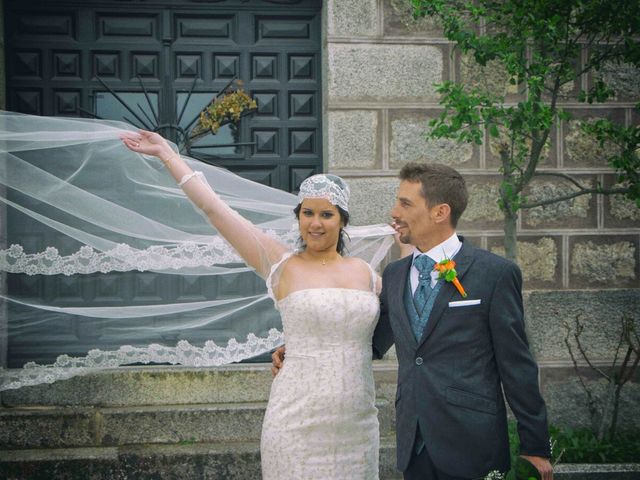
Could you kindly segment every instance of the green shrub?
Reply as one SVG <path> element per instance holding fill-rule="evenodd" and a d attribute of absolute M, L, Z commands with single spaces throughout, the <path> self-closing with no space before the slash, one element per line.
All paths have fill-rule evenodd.
<path fill-rule="evenodd" d="M 564 463 L 613 463 L 640 462 L 640 432 L 628 433 L 618 433 L 613 440 L 605 440 L 599 441 L 594 433 L 589 428 L 574 429 L 566 427 L 558 427 L 552 426 L 550 429 L 551 435 L 555 442 L 554 450 L 555 456 L 563 452 L 560 461 Z"/>
<path fill-rule="evenodd" d="M 640 432 L 626 433 L 618 433 L 613 441 L 604 440 L 598 441 L 595 434 L 588 428 L 575 429 L 568 427 L 550 426 L 550 434 L 554 443 L 552 464 L 559 460 L 562 463 L 619 463 L 640 462 Z M 512 460 L 517 457 L 519 449 L 519 442 L 515 422 L 509 422 L 509 435 Z"/>

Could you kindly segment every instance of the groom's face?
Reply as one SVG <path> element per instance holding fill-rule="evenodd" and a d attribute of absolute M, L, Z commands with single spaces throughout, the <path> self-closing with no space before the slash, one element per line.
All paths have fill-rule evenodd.
<path fill-rule="evenodd" d="M 400 184 L 395 204 L 391 214 L 402 243 L 411 244 L 420 248 L 421 244 L 432 235 L 432 231 L 435 224 L 432 215 L 432 211 L 427 205 L 426 199 L 422 194 L 422 184 L 419 182 L 414 182 L 404 180 Z"/>

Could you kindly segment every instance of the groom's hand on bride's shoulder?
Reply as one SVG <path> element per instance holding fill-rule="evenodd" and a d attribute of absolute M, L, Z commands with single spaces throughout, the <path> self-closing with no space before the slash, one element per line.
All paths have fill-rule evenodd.
<path fill-rule="evenodd" d="M 553 467 L 549 459 L 544 457 L 535 456 L 521 455 L 525 459 L 529 461 L 539 472 L 542 480 L 553 480 Z"/>
<path fill-rule="evenodd" d="M 284 345 L 276 349 L 272 354 L 272 367 L 271 369 L 273 377 L 275 378 L 281 368 L 282 368 L 285 356 L 285 351 L 286 349 Z"/>

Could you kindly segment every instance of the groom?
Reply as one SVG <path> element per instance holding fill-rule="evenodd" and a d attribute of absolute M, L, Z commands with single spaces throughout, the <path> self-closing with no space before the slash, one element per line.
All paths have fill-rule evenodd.
<path fill-rule="evenodd" d="M 521 454 L 536 466 L 545 480 L 552 479 L 549 438 L 545 405 L 539 391 L 537 366 L 529 351 L 524 325 L 520 270 L 514 263 L 472 246 L 455 232 L 457 222 L 467 205 L 466 185 L 460 174 L 450 167 L 436 164 L 408 164 L 400 172 L 401 183 L 392 215 L 401 242 L 417 247 L 413 254 L 391 264 L 384 270 L 380 319 L 373 337 L 374 355 L 379 359 L 395 343 L 399 366 L 396 405 L 397 464 L 406 480 L 483 478 L 491 470 L 507 471 L 510 463 L 506 411 L 503 392 L 517 420 Z M 439 278 L 433 266 L 446 259 L 453 259 L 460 287 L 466 296 L 451 282 Z"/>

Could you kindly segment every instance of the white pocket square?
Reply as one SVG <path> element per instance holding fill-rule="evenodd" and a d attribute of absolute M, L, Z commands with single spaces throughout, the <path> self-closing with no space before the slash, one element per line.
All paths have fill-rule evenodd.
<path fill-rule="evenodd" d="M 469 300 L 455 301 L 449 302 L 448 305 L 450 307 L 461 307 L 477 305 L 481 304 L 481 299 L 472 299 L 474 300 Z"/>

